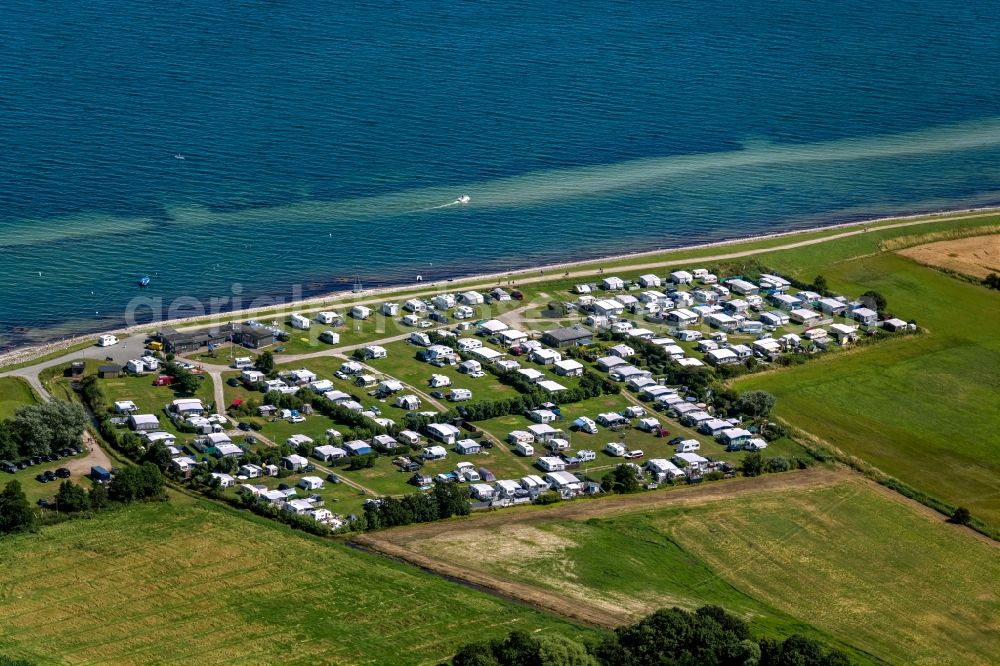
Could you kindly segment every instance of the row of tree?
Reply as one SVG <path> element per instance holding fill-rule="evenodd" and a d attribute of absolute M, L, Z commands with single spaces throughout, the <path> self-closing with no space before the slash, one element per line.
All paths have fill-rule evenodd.
<path fill-rule="evenodd" d="M 128 466 L 118 470 L 109 485 L 94 484 L 89 491 L 69 480 L 62 481 L 55 497 L 55 507 L 59 512 L 76 513 L 101 510 L 115 504 L 126 504 L 141 500 L 160 499 L 164 498 L 164 477 L 154 464 L 147 463 L 141 466 Z M 7 483 L 0 495 L 0 535 L 32 531 L 38 526 L 38 516 L 28 500 L 18 480 L 13 480 Z"/>
<path fill-rule="evenodd" d="M 368 529 L 375 529 L 434 521 L 451 517 L 468 515 L 470 511 L 467 489 L 457 484 L 436 484 L 429 493 L 412 493 L 401 498 L 388 497 L 366 502 L 364 515 Z"/>
<path fill-rule="evenodd" d="M 688 666 L 848 666 L 852 663 L 843 652 L 827 649 L 815 640 L 795 634 L 782 640 L 771 638 L 754 639 L 745 621 L 716 606 L 704 606 L 693 613 L 677 608 L 659 610 L 635 624 L 622 627 L 602 640 L 584 643 L 557 635 L 543 634 L 534 636 L 522 631 L 515 631 L 504 638 L 468 644 L 460 648 L 451 661 L 454 666 Z"/>
<path fill-rule="evenodd" d="M 55 451 L 78 445 L 88 422 L 88 417 L 85 410 L 81 405 L 61 400 L 53 400 L 49 402 L 35 405 L 26 405 L 18 408 L 13 417 L 0 422 L 0 459 L 13 460 L 35 456 L 48 455 Z"/>

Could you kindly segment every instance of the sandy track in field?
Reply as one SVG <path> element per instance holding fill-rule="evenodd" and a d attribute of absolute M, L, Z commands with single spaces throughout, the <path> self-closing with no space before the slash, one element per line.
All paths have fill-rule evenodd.
<path fill-rule="evenodd" d="M 1000 273 L 1000 234 L 978 236 L 946 241 L 939 241 L 900 250 L 898 253 L 926 265 L 953 270 L 973 277 L 984 278 L 990 273 Z"/>
<path fill-rule="evenodd" d="M 351 539 L 351 543 L 361 548 L 407 562 L 427 571 L 593 626 L 614 627 L 633 620 L 632 614 L 613 602 L 604 604 L 600 598 L 586 601 L 561 596 L 556 593 L 480 571 L 476 571 L 426 555 L 413 548 L 414 543 L 429 539 L 451 536 L 459 538 L 462 533 L 473 530 L 480 532 L 499 531 L 505 526 L 557 521 L 582 521 L 591 518 L 632 513 L 663 508 L 697 504 L 774 491 L 832 486 L 858 476 L 842 468 L 812 468 L 804 471 L 770 475 L 749 479 L 742 478 L 664 491 L 628 496 L 614 496 L 591 500 L 581 500 L 543 509 L 505 510 L 474 516 L 470 519 L 439 522 L 360 535 Z"/>

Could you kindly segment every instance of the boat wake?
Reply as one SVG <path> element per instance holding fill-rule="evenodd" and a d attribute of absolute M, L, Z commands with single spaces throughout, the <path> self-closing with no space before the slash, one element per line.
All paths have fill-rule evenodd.
<path fill-rule="evenodd" d="M 472 199 L 467 195 L 462 195 L 453 201 L 442 205 L 435 206 L 421 210 L 433 210 L 445 208 L 458 205 L 465 205 L 469 203 Z"/>

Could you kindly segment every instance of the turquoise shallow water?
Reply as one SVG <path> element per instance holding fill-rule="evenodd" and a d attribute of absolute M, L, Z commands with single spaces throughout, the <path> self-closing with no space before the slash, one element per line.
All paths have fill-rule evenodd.
<path fill-rule="evenodd" d="M 836 3 L 766 2 L 488 2 L 463 4 L 414 0 L 405 3 L 141 2 L 123 4 L 12 1 L 0 15 L 0 347 L 118 324 L 142 273 L 155 276 L 147 295 L 165 299 L 229 295 L 238 281 L 245 301 L 262 294 L 318 293 L 360 278 L 366 286 L 449 276 L 717 240 L 867 217 L 1000 202 L 1000 17 L 989 2 Z M 462 193 L 472 196 L 469 206 L 446 206 Z"/>

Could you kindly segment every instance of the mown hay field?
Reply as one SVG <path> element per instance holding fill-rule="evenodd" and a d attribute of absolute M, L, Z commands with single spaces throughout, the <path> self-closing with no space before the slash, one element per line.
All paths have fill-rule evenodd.
<path fill-rule="evenodd" d="M 892 253 L 840 260 L 825 266 L 798 254 L 776 254 L 768 262 L 791 269 L 805 279 L 822 273 L 836 292 L 858 294 L 873 288 L 886 296 L 889 310 L 905 319 L 914 319 L 928 333 L 868 347 L 854 353 L 838 354 L 789 369 L 741 378 L 736 383 L 737 390 L 762 389 L 777 395 L 776 413 L 790 423 L 908 483 L 954 505 L 968 506 L 974 516 L 1000 527 L 1000 411 L 995 406 L 1000 403 L 1000 293 L 952 277 Z"/>
<path fill-rule="evenodd" d="M 450 561 L 462 554 L 466 566 L 487 572 L 498 579 L 540 587 L 573 603 L 592 603 L 634 618 L 659 607 L 675 605 L 691 608 L 708 603 L 718 604 L 747 618 L 760 633 L 786 634 L 799 631 L 851 651 L 860 662 L 990 664 L 1000 661 L 998 602 L 1000 598 L 1000 559 L 997 546 L 962 528 L 945 524 L 939 516 L 854 475 L 834 484 L 746 493 L 743 497 L 708 497 L 700 503 L 695 495 L 677 506 L 598 518 L 548 521 L 529 513 L 500 527 L 475 531 L 474 524 L 458 531 L 392 536 L 394 543 L 407 543 L 414 552 Z"/>
<path fill-rule="evenodd" d="M 416 569 L 292 531 L 280 525 L 234 514 L 231 510 L 181 497 L 167 504 L 141 505 L 47 528 L 39 534 L 0 539 L 0 654 L 23 657 L 41 663 L 256 663 L 433 664 L 445 659 L 461 644 L 520 628 L 580 635 L 585 629 L 424 573 Z"/>

